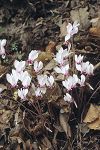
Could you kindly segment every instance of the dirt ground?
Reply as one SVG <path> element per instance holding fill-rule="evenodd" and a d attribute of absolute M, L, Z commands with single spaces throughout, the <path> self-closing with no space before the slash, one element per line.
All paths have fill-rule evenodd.
<path fill-rule="evenodd" d="M 7 57 L 4 62 L 1 58 L 0 63 L 0 87 L 4 87 L 3 96 L 0 100 L 0 150 L 67 150 L 99 150 L 100 148 L 100 83 L 100 0 L 0 0 L 0 39 L 7 39 L 7 43 L 6 48 Z M 34 107 L 27 102 L 19 103 L 21 102 L 14 101 L 12 96 L 7 89 L 5 77 L 6 77 L 6 73 L 10 71 L 13 63 L 15 59 L 26 59 L 28 55 L 31 50 L 39 50 L 43 52 L 48 51 L 55 54 L 57 49 L 59 45 L 63 45 L 64 37 L 66 34 L 66 25 L 70 22 L 74 22 L 75 20 L 79 21 L 80 25 L 78 34 L 74 37 L 74 41 L 73 41 L 76 54 L 81 54 L 95 66 L 94 75 L 90 77 L 89 82 L 94 90 L 86 91 L 85 94 L 84 103 L 86 103 L 85 108 L 84 107 L 77 109 L 74 107 L 70 114 L 68 110 L 68 112 L 63 114 L 63 117 L 59 114 L 60 108 L 66 105 L 59 103 L 60 99 L 56 94 L 56 99 L 49 102 L 45 101 L 39 101 L 39 107 L 37 101 Z M 88 120 L 90 118 L 89 125 L 85 119 L 85 121 L 81 121 L 81 117 L 84 111 L 84 116 L 89 112 Z M 40 111 L 37 116 L 34 116 L 35 108 L 41 107 Z M 68 123 L 67 133 L 61 122 Z M 90 113 L 92 112 L 92 115 L 97 116 L 92 121 Z M 98 115 L 94 114 L 98 110 Z M 42 109 L 43 113 L 41 114 Z"/>

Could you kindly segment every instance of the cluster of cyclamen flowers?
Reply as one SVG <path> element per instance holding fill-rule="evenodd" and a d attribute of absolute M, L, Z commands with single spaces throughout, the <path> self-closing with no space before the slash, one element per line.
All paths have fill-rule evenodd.
<path fill-rule="evenodd" d="M 89 75 L 93 75 L 93 71 L 94 67 L 89 61 L 85 62 L 83 62 L 83 56 L 79 55 L 80 56 L 74 55 L 75 58 L 73 58 L 75 61 L 75 70 L 77 70 L 77 74 L 73 74 L 72 77 L 69 72 L 70 67 L 69 66 L 69 57 L 72 52 L 70 51 L 71 45 L 71 43 L 69 41 L 72 36 L 78 32 L 78 28 L 79 24 L 76 22 L 75 21 L 73 25 L 69 23 L 67 27 L 67 35 L 65 37 L 65 43 L 67 43 L 68 49 L 63 49 L 61 46 L 61 48 L 56 55 L 56 57 L 54 58 L 57 63 L 57 66 L 53 69 L 58 73 L 63 74 L 65 76 L 65 80 L 63 81 L 62 82 L 63 85 L 67 92 L 66 91 L 66 95 L 64 95 L 64 100 L 70 102 L 74 101 L 73 100 L 72 96 L 70 95 L 70 91 L 78 86 L 82 87 L 83 86 L 85 85 L 86 78 L 87 74 L 89 77 Z M 79 75 L 80 77 L 80 78 L 78 77 Z M 81 73 L 78 73 L 79 72 Z"/>
<path fill-rule="evenodd" d="M 7 74 L 7 80 L 11 85 L 13 87 L 18 87 L 19 83 L 21 83 L 22 87 L 21 89 L 18 89 L 18 96 L 22 99 L 26 99 L 29 89 L 30 85 L 32 87 L 34 91 L 34 95 L 37 97 L 41 97 L 45 94 L 48 87 L 52 88 L 54 84 L 55 81 L 53 76 L 51 75 L 44 74 L 42 69 L 43 69 L 44 64 L 42 63 L 44 62 L 38 61 L 38 57 L 41 51 L 33 50 L 29 53 L 28 59 L 25 63 L 25 61 L 21 61 L 15 60 L 14 65 L 15 69 L 12 69 L 12 73 L 11 74 Z M 64 79 L 62 82 L 63 87 L 66 89 L 66 92 L 64 96 L 64 100 L 68 102 L 74 102 L 72 96 L 70 95 L 70 91 L 79 86 L 81 87 L 85 85 L 86 77 L 87 76 L 92 75 L 93 73 L 94 66 L 89 62 L 88 61 L 86 62 L 83 61 L 83 56 L 79 55 L 74 55 L 75 65 L 76 75 L 73 71 L 73 75 L 70 75 L 70 70 L 69 72 L 70 67 L 69 62 L 69 57 L 72 53 L 70 49 L 71 49 L 71 45 L 70 41 L 69 41 L 72 36 L 78 32 L 78 28 L 79 24 L 76 22 L 75 21 L 73 25 L 69 23 L 67 27 L 67 34 L 65 37 L 65 43 L 69 44 L 67 49 L 63 49 L 62 46 L 55 56 L 54 59 L 55 60 L 57 65 L 56 66 L 54 69 L 54 71 L 58 74 L 63 74 L 65 78 Z M 25 71 L 26 64 L 31 65 L 32 65 L 34 71 L 36 75 L 37 85 L 35 82 L 34 84 L 32 78 L 30 75 L 27 71 Z"/>
<path fill-rule="evenodd" d="M 38 58 L 39 51 L 33 50 L 32 50 L 29 55 L 28 60 L 26 63 L 25 61 L 21 61 L 15 60 L 14 65 L 15 69 L 12 69 L 12 73 L 11 74 L 7 74 L 6 76 L 7 80 L 11 85 L 13 88 L 18 87 L 18 83 L 21 83 L 22 88 L 20 89 L 18 89 L 18 95 L 21 99 L 25 100 L 29 90 L 29 88 L 31 85 L 34 91 L 34 95 L 37 97 L 39 97 L 46 93 L 47 86 L 48 87 L 52 87 L 54 82 L 54 79 L 52 75 L 48 76 L 45 74 L 41 74 L 40 72 L 43 67 L 43 64 L 40 60 L 39 63 L 36 59 Z M 27 62 L 30 65 L 34 64 L 33 65 L 33 69 L 35 72 L 37 76 L 37 82 L 38 82 L 36 86 L 35 85 L 32 80 L 32 78 L 28 72 L 26 71 L 25 70 Z"/>

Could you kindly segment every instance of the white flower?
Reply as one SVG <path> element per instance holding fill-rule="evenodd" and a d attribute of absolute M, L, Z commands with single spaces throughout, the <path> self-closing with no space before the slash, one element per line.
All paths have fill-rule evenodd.
<path fill-rule="evenodd" d="M 27 92 L 28 94 L 28 89 L 22 89 L 21 87 L 20 91 L 18 88 L 18 96 L 23 100 L 27 99 L 26 98 Z"/>
<path fill-rule="evenodd" d="M 26 71 L 23 72 L 23 71 L 19 73 L 19 79 L 21 82 L 26 78 L 24 77 L 29 76 L 29 73 Z"/>
<path fill-rule="evenodd" d="M 70 23 L 68 23 L 67 28 L 67 35 L 65 37 L 65 41 L 68 41 L 71 37 L 72 36 L 78 32 L 78 30 L 79 22 L 78 24 L 76 20 L 73 24 L 73 25 Z"/>
<path fill-rule="evenodd" d="M 25 69 L 25 61 L 21 61 L 15 60 L 14 64 L 14 68 L 15 67 L 17 72 L 19 72 L 19 73 Z"/>
<path fill-rule="evenodd" d="M 48 87 L 52 87 L 54 83 L 54 78 L 51 74 L 50 77 L 47 77 L 46 84 Z"/>
<path fill-rule="evenodd" d="M 81 72 L 82 70 L 82 65 L 81 64 L 77 64 L 76 62 L 76 69 Z"/>
<path fill-rule="evenodd" d="M 15 87 L 17 84 L 19 75 L 18 74 L 16 71 L 17 70 L 12 69 L 12 74 L 8 74 L 6 75 L 7 81 L 13 86 L 11 87 Z"/>
<path fill-rule="evenodd" d="M 38 83 L 40 87 L 45 87 L 47 79 L 47 75 L 37 75 L 37 77 Z"/>
<path fill-rule="evenodd" d="M 22 84 L 24 88 L 26 88 L 30 86 L 31 81 L 31 77 L 30 76 L 26 76 L 24 80 L 23 78 Z"/>
<path fill-rule="evenodd" d="M 84 84 L 86 79 L 84 75 L 81 75 L 81 79 L 79 79 L 78 83 L 79 83 L 81 87 L 85 85 Z"/>
<path fill-rule="evenodd" d="M 39 62 L 35 61 L 34 64 L 34 68 L 35 72 L 39 72 L 43 67 L 43 63 L 41 61 Z"/>
<path fill-rule="evenodd" d="M 32 50 L 29 54 L 28 59 L 29 64 L 32 64 L 34 60 L 38 57 L 39 53 L 40 52 L 36 50 Z"/>
<path fill-rule="evenodd" d="M 4 40 L 0 40 L 0 55 L 2 55 L 2 58 L 5 58 L 5 50 L 4 46 L 6 45 L 6 39 L 2 39 Z"/>
<path fill-rule="evenodd" d="M 75 74 L 74 73 L 72 79 L 73 83 L 73 87 L 75 87 L 78 82 L 79 79 L 77 75 Z"/>
<path fill-rule="evenodd" d="M 54 70 L 58 73 L 64 74 L 66 77 L 68 74 L 69 68 L 69 64 L 67 64 L 67 65 L 59 67 L 55 67 Z"/>
<path fill-rule="evenodd" d="M 46 92 L 46 87 L 35 87 L 34 83 L 33 85 L 32 83 L 32 87 L 34 91 L 35 96 L 38 97 L 42 97 L 44 93 L 45 95 Z"/>
<path fill-rule="evenodd" d="M 65 96 L 64 94 L 64 100 L 71 103 L 72 102 L 73 102 L 72 96 L 68 93 L 67 92 Z"/>
<path fill-rule="evenodd" d="M 19 78 L 22 83 L 23 87 L 25 88 L 29 87 L 31 82 L 31 78 L 28 72 L 26 70 L 25 72 L 21 72 L 20 77 L 21 78 Z"/>
<path fill-rule="evenodd" d="M 94 66 L 88 61 L 86 62 L 84 62 L 80 64 L 76 64 L 76 69 L 82 73 L 84 74 L 84 73 L 88 75 L 92 75 L 93 74 Z"/>
<path fill-rule="evenodd" d="M 46 87 L 38 87 L 35 91 L 35 93 L 36 97 L 40 97 L 38 96 L 42 97 L 44 93 L 45 95 L 46 91 Z"/>
<path fill-rule="evenodd" d="M 68 90 L 66 91 L 69 91 L 76 87 L 76 83 L 77 85 L 79 78 L 78 80 L 78 76 L 75 74 L 72 75 L 74 76 L 69 76 L 67 80 L 63 81 L 62 82 L 63 86 Z"/>
<path fill-rule="evenodd" d="M 68 91 L 72 90 L 72 86 L 71 82 L 67 81 L 69 80 L 66 80 L 62 81 L 63 86 L 68 90 L 66 91 Z"/>
<path fill-rule="evenodd" d="M 79 56 L 75 55 L 75 61 L 78 65 L 79 64 L 83 61 L 83 56 L 81 56 L 81 53 Z"/>
<path fill-rule="evenodd" d="M 67 49 L 63 50 L 62 46 L 56 55 L 56 57 L 54 59 L 58 64 L 63 65 L 65 61 L 65 59 L 67 59 L 70 53 L 69 52 Z"/>
<path fill-rule="evenodd" d="M 94 66 L 91 64 L 89 64 L 88 68 L 87 66 L 86 74 L 89 75 L 93 75 Z"/>

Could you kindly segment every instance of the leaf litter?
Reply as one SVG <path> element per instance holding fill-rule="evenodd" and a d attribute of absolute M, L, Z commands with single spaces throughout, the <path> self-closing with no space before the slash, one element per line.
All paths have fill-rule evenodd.
<path fill-rule="evenodd" d="M 78 110 L 72 106 L 74 110 L 73 112 L 70 112 L 70 107 L 65 101 L 65 104 L 61 98 L 61 87 L 58 85 L 55 86 L 54 90 L 49 90 L 45 98 L 44 96 L 42 101 L 35 100 L 34 106 L 26 102 L 19 103 L 16 97 L 13 102 L 12 96 L 6 90 L 6 82 L 4 78 L 6 74 L 9 70 L 12 65 L 11 60 L 14 60 L 15 58 L 19 58 L 21 54 L 22 54 L 21 58 L 26 57 L 26 54 L 32 49 L 37 49 L 42 51 L 41 55 L 39 56 L 39 60 L 45 61 L 45 66 L 44 70 L 48 72 L 54 68 L 55 64 L 53 60 L 53 56 L 56 51 L 56 46 L 60 45 L 63 38 L 66 34 L 66 24 L 69 20 L 73 21 L 78 20 L 81 26 L 81 32 L 79 33 L 79 37 L 75 37 L 75 50 L 77 54 L 84 53 L 87 59 L 89 57 L 96 65 L 99 60 L 99 50 L 100 46 L 98 36 L 99 38 L 99 29 L 98 25 L 94 27 L 90 27 L 91 22 L 90 23 L 89 16 L 89 9 L 93 7 L 97 7 L 92 5 L 88 2 L 89 8 L 80 5 L 86 5 L 77 2 L 72 4 L 68 0 L 67 2 L 61 1 L 56 2 L 54 1 L 49 1 L 43 2 L 42 13 L 40 13 L 38 8 L 41 3 L 39 0 L 39 2 L 33 1 L 35 2 L 28 1 L 28 5 L 26 10 L 17 8 L 13 10 L 10 6 L 8 1 L 7 12 L 5 16 L 1 13 L 2 14 L 0 20 L 1 25 L 0 26 L 4 29 L 0 33 L 1 38 L 6 36 L 8 41 L 7 46 L 7 50 L 11 58 L 9 58 L 8 62 L 1 62 L 0 67 L 0 88 L 2 88 L 3 99 L 0 97 L 0 114 L 1 118 L 0 125 L 0 147 L 4 149 L 31 149 L 40 150 L 54 149 L 77 149 L 79 147 L 81 142 L 84 149 L 89 148 L 98 149 L 98 133 L 96 137 L 95 135 L 94 130 L 100 130 L 100 115 L 98 103 L 98 92 L 96 96 L 92 101 L 96 104 L 90 104 L 90 106 L 84 120 L 81 123 L 82 132 L 77 133 L 81 127 L 75 128 L 80 122 L 77 113 Z M 18 53 L 11 51 L 11 43 L 16 40 L 19 44 L 18 50 L 22 53 Z M 94 76 L 95 85 L 93 82 L 93 86 L 95 89 L 98 83 L 99 70 Z M 86 46 L 90 46 L 91 49 L 97 53 L 95 54 L 91 52 L 88 56 L 88 49 L 88 47 L 86 51 Z M 71 147 L 68 147 L 69 143 L 68 139 L 71 139 L 72 138 Z M 59 76 L 57 79 L 60 83 L 63 77 Z M 72 5 L 80 8 L 71 10 Z M 82 33 L 85 29 L 90 31 L 87 37 L 87 32 Z M 15 0 L 9 2 L 13 5 L 16 4 Z M 53 9 L 49 10 L 47 6 L 53 6 Z M 0 2 L 0 7 L 6 4 Z M 85 141 L 90 139 L 89 144 Z M 91 139 L 94 144 L 94 145 L 90 143 Z M 13 15 L 10 11 L 15 11 Z M 81 134 L 85 132 L 85 137 Z M 3 27 L 3 24 L 6 24 L 6 26 Z M 89 99 L 88 94 L 87 95 L 87 99 Z M 16 16 L 16 10 L 18 11 Z M 74 136 L 76 132 L 77 136 Z M 76 143 L 75 142 L 74 138 L 76 139 Z M 91 138 L 91 136 L 96 138 Z M 58 21 L 55 20 L 58 18 Z M 4 6 L 3 12 L 5 8 Z M 89 26 L 90 30 L 88 30 Z M 94 135 L 90 133 L 94 133 Z M 33 15 L 34 10 L 34 17 Z M 94 4 L 97 5 L 97 3 Z"/>

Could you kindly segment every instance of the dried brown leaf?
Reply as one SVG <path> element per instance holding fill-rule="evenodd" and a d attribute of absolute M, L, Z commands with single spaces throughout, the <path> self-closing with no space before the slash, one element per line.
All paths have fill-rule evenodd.
<path fill-rule="evenodd" d="M 87 125 L 90 129 L 99 130 L 100 130 L 100 117 L 98 118 L 94 121 L 90 123 L 87 124 Z"/>
<path fill-rule="evenodd" d="M 67 22 L 65 20 L 60 27 L 60 37 L 64 37 L 67 33 L 67 27 L 66 29 L 67 25 Z"/>
<path fill-rule="evenodd" d="M 2 91 L 6 90 L 7 88 L 4 84 L 0 84 L 0 89 L 1 87 Z"/>
<path fill-rule="evenodd" d="M 52 70 L 56 65 L 56 63 L 53 58 L 44 68 L 44 70 L 47 70 L 45 71 L 50 70 Z"/>
<path fill-rule="evenodd" d="M 53 148 L 52 147 L 51 143 L 47 137 L 45 136 L 42 140 L 43 145 L 44 149 L 44 150 L 48 150 Z"/>
<path fill-rule="evenodd" d="M 89 123 L 96 120 L 99 116 L 99 112 L 96 106 L 92 104 L 91 104 L 85 117 L 83 122 L 85 123 Z M 99 107 L 99 106 L 98 105 L 98 107 Z"/>
<path fill-rule="evenodd" d="M 69 117 L 69 113 L 61 113 L 60 112 L 59 117 L 60 124 L 66 134 L 67 137 L 71 137 L 71 131 L 70 127 L 68 123 Z"/>
<path fill-rule="evenodd" d="M 98 27 L 92 27 L 92 29 L 91 27 L 89 31 L 92 36 L 100 37 L 100 27 L 96 28 Z"/>
<path fill-rule="evenodd" d="M 52 41 L 50 41 L 45 50 L 47 52 L 54 53 L 56 49 L 56 43 Z"/>
<path fill-rule="evenodd" d="M 90 22 L 89 21 L 88 16 L 89 18 L 89 12 L 87 11 L 88 9 L 88 7 L 84 7 L 86 8 L 81 8 L 73 10 L 69 13 L 71 13 L 71 18 L 73 22 L 76 21 L 78 21 L 80 24 L 80 28 L 87 28 L 88 27 Z"/>
<path fill-rule="evenodd" d="M 54 102 L 60 97 L 62 93 L 61 94 L 61 90 L 58 84 L 56 83 L 54 87 L 52 89 L 48 89 L 46 95 L 47 98 L 49 102 L 54 101 Z"/>
<path fill-rule="evenodd" d="M 100 106 L 98 106 L 91 104 L 87 113 L 84 120 L 82 121 L 85 123 L 87 123 L 87 125 L 90 129 L 99 130 L 100 130 Z"/>
<path fill-rule="evenodd" d="M 0 78 L 1 78 L 7 73 L 8 69 L 9 68 L 1 65 L 0 66 Z"/>
<path fill-rule="evenodd" d="M 53 56 L 54 55 L 50 52 L 41 52 L 38 58 L 38 60 L 43 62 L 52 60 Z"/>

